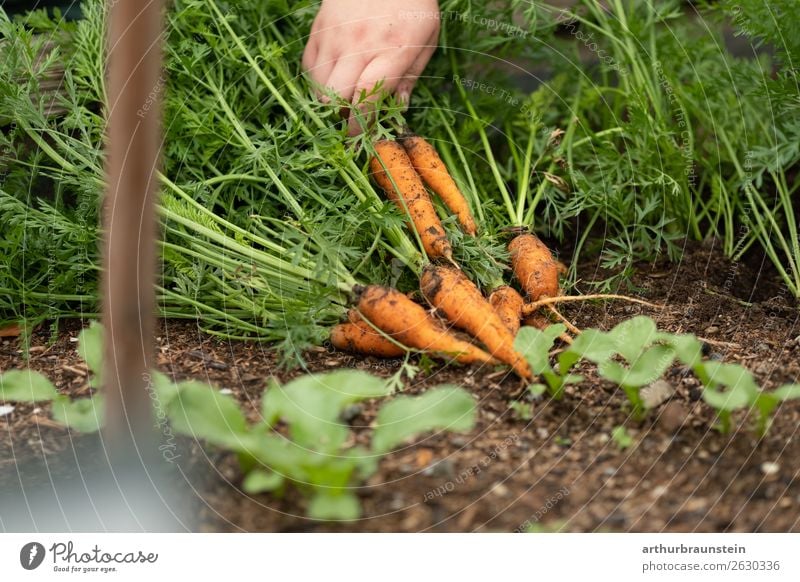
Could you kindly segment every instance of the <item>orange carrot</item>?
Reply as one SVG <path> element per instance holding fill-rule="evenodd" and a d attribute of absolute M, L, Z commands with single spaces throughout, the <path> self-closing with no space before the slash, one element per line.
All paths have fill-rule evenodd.
<path fill-rule="evenodd" d="M 463 364 L 477 363 L 496 364 L 496 360 L 486 352 L 466 341 L 461 340 L 445 329 L 421 306 L 415 303 L 404 294 L 394 289 L 376 285 L 358 289 L 360 293 L 358 308 L 361 314 L 373 324 L 405 346 L 448 356 Z"/>
<path fill-rule="evenodd" d="M 505 285 L 497 288 L 490 294 L 489 301 L 495 311 L 508 329 L 515 335 L 520 327 L 521 312 L 523 307 L 524 301 L 518 292 L 511 287 Z"/>
<path fill-rule="evenodd" d="M 443 227 L 426 190 L 403 147 L 393 140 L 381 140 L 375 144 L 376 156 L 370 160 L 370 170 L 376 182 L 403 212 L 407 212 L 421 240 L 424 249 L 429 258 L 446 258 L 452 261 L 452 249 Z"/>
<path fill-rule="evenodd" d="M 362 321 L 358 323 L 344 323 L 334 326 L 330 333 L 330 340 L 334 347 L 341 350 L 355 353 L 381 357 L 392 358 L 403 356 L 406 352 L 403 348 L 393 343 Z"/>
<path fill-rule="evenodd" d="M 423 271 L 421 279 L 421 291 L 428 301 L 445 315 L 448 320 L 483 342 L 491 354 L 501 361 L 511 366 L 518 375 L 525 379 L 531 379 L 532 375 L 528 362 L 513 348 L 514 336 L 476 286 L 456 267 L 428 265 Z"/>
<path fill-rule="evenodd" d="M 469 206 L 463 194 L 459 189 L 433 145 L 420 136 L 412 135 L 407 135 L 399 138 L 414 167 L 423 180 L 440 198 L 444 203 L 457 217 L 464 231 L 474 237 L 477 232 L 477 227 Z"/>
<path fill-rule="evenodd" d="M 523 289 L 530 299 L 534 301 L 542 297 L 553 297 L 559 295 L 559 267 L 550 250 L 534 234 L 523 234 L 514 238 L 508 246 L 510 252 L 513 271 Z"/>

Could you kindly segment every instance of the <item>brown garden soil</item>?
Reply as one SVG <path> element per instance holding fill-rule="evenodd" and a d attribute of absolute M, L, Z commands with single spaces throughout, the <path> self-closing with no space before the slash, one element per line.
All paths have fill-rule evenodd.
<path fill-rule="evenodd" d="M 193 500 L 197 529 L 207 531 L 512 531 L 529 525 L 535 531 L 800 531 L 800 401 L 782 406 L 768 435 L 760 441 L 748 427 L 748 418 L 737 418 L 737 431 L 725 436 L 714 429 L 714 412 L 702 402 L 699 384 L 689 372 L 676 366 L 665 377 L 676 393 L 640 423 L 629 417 L 623 395 L 586 366 L 584 382 L 568 389 L 562 401 L 528 399 L 523 385 L 516 378 L 496 369 L 444 367 L 421 373 L 403 389 L 415 394 L 440 383 L 455 383 L 469 390 L 479 401 L 478 424 L 471 433 L 427 435 L 382 459 L 378 473 L 359 491 L 365 517 L 351 523 L 326 523 L 305 519 L 305 500 L 292 489 L 281 499 L 243 494 L 235 456 L 181 437 L 175 478 Z M 667 306 L 661 311 L 621 302 L 564 304 L 561 311 L 578 326 L 608 328 L 640 312 L 654 317 L 663 330 L 694 333 L 709 340 L 709 356 L 746 365 L 767 390 L 800 377 L 800 330 L 798 305 L 759 261 L 731 264 L 709 246 L 691 245 L 676 265 L 663 262 L 639 265 L 633 281 L 637 295 Z M 169 321 L 161 325 L 158 341 L 158 368 L 178 379 L 195 378 L 232 390 L 252 419 L 256 419 L 265 377 L 286 380 L 302 372 L 281 370 L 267 346 L 254 343 L 221 341 L 201 332 L 193 322 Z M 48 408 L 17 405 L 13 413 L 0 419 L 0 481 L 15 480 L 24 460 L 46 460 L 52 468 L 87 436 L 72 434 L 50 421 Z M 49 329 L 38 330 L 33 336 L 30 366 L 53 378 L 61 392 L 80 397 L 89 393 L 85 367 L 76 354 L 74 341 L 80 322 L 63 323 L 56 343 L 49 344 Z M 390 377 L 400 363 L 355 357 L 321 348 L 306 354 L 308 371 L 327 371 L 341 367 L 359 368 Z M 367 404 L 350 419 L 357 442 L 368 443 L 375 405 Z M 25 366 L 17 338 L 0 341 L 0 370 Z M 634 443 L 624 451 L 610 435 L 616 426 L 625 426 Z M 579 270 L 584 281 L 598 280 L 605 275 L 588 263 Z M 509 406 L 516 400 L 530 407 L 529 421 Z M 592 291 L 585 282 L 579 282 L 578 291 Z"/>

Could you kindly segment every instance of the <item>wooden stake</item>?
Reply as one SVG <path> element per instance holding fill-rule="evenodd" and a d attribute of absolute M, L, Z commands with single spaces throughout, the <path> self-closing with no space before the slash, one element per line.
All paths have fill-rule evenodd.
<path fill-rule="evenodd" d="M 157 173 L 160 161 L 161 137 L 161 96 L 164 86 L 162 74 L 162 0 L 125 0 L 111 3 L 108 42 L 108 84 L 106 164 L 107 184 L 104 205 L 104 264 L 102 284 L 105 337 L 103 373 L 106 401 L 106 414 L 104 436 L 124 459 L 131 453 L 139 457 L 148 457 L 153 428 L 149 395 L 155 313 L 155 269 Z"/>

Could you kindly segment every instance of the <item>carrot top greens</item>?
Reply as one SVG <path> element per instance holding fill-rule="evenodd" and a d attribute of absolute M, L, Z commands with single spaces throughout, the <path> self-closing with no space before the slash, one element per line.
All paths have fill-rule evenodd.
<path fill-rule="evenodd" d="M 317 2 L 174 0 L 168 12 L 166 69 L 142 111 L 162 97 L 166 104 L 164 163 L 162 170 L 160 311 L 164 316 L 198 319 L 211 333 L 275 341 L 288 362 L 297 362 L 304 347 L 322 342 L 328 326 L 342 318 L 354 283 L 388 283 L 405 290 L 415 287 L 422 264 L 419 242 L 404 229 L 403 213 L 377 192 L 367 173 L 373 142 L 411 128 L 434 145 L 473 209 L 480 237 L 463 236 L 454 217 L 443 221 L 456 260 L 485 292 L 503 280 L 508 226 L 533 226 L 540 235 L 571 244 L 572 260 L 597 254 L 624 279 L 637 260 L 679 256 L 684 239 L 718 239 L 727 255 L 735 258 L 760 246 L 795 297 L 800 293 L 800 250 L 794 198 L 799 182 L 789 178 L 800 157 L 800 124 L 797 71 L 800 49 L 791 27 L 794 0 L 723 2 L 687 16 L 679 2 L 582 2 L 570 12 L 522 0 L 495 3 L 443 0 L 441 44 L 405 113 L 390 97 L 381 99 L 379 116 L 369 134 L 350 139 L 333 106 L 320 104 L 300 70 L 300 58 Z M 0 66 L 0 225 L 0 322 L 25 320 L 30 323 L 97 312 L 98 216 L 103 179 L 105 13 L 101 0 L 86 0 L 83 20 L 68 23 L 39 11 L 12 22 L 0 11 L 5 56 Z M 746 54 L 736 58 L 725 48 L 721 30 L 726 21 L 742 34 Z"/>

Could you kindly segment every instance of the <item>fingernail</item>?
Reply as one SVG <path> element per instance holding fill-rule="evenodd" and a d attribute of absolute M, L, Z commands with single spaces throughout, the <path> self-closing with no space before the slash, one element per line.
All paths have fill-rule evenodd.
<path fill-rule="evenodd" d="M 399 100 L 403 105 L 403 109 L 408 109 L 410 102 L 410 93 L 407 91 L 401 91 L 398 96 Z"/>

